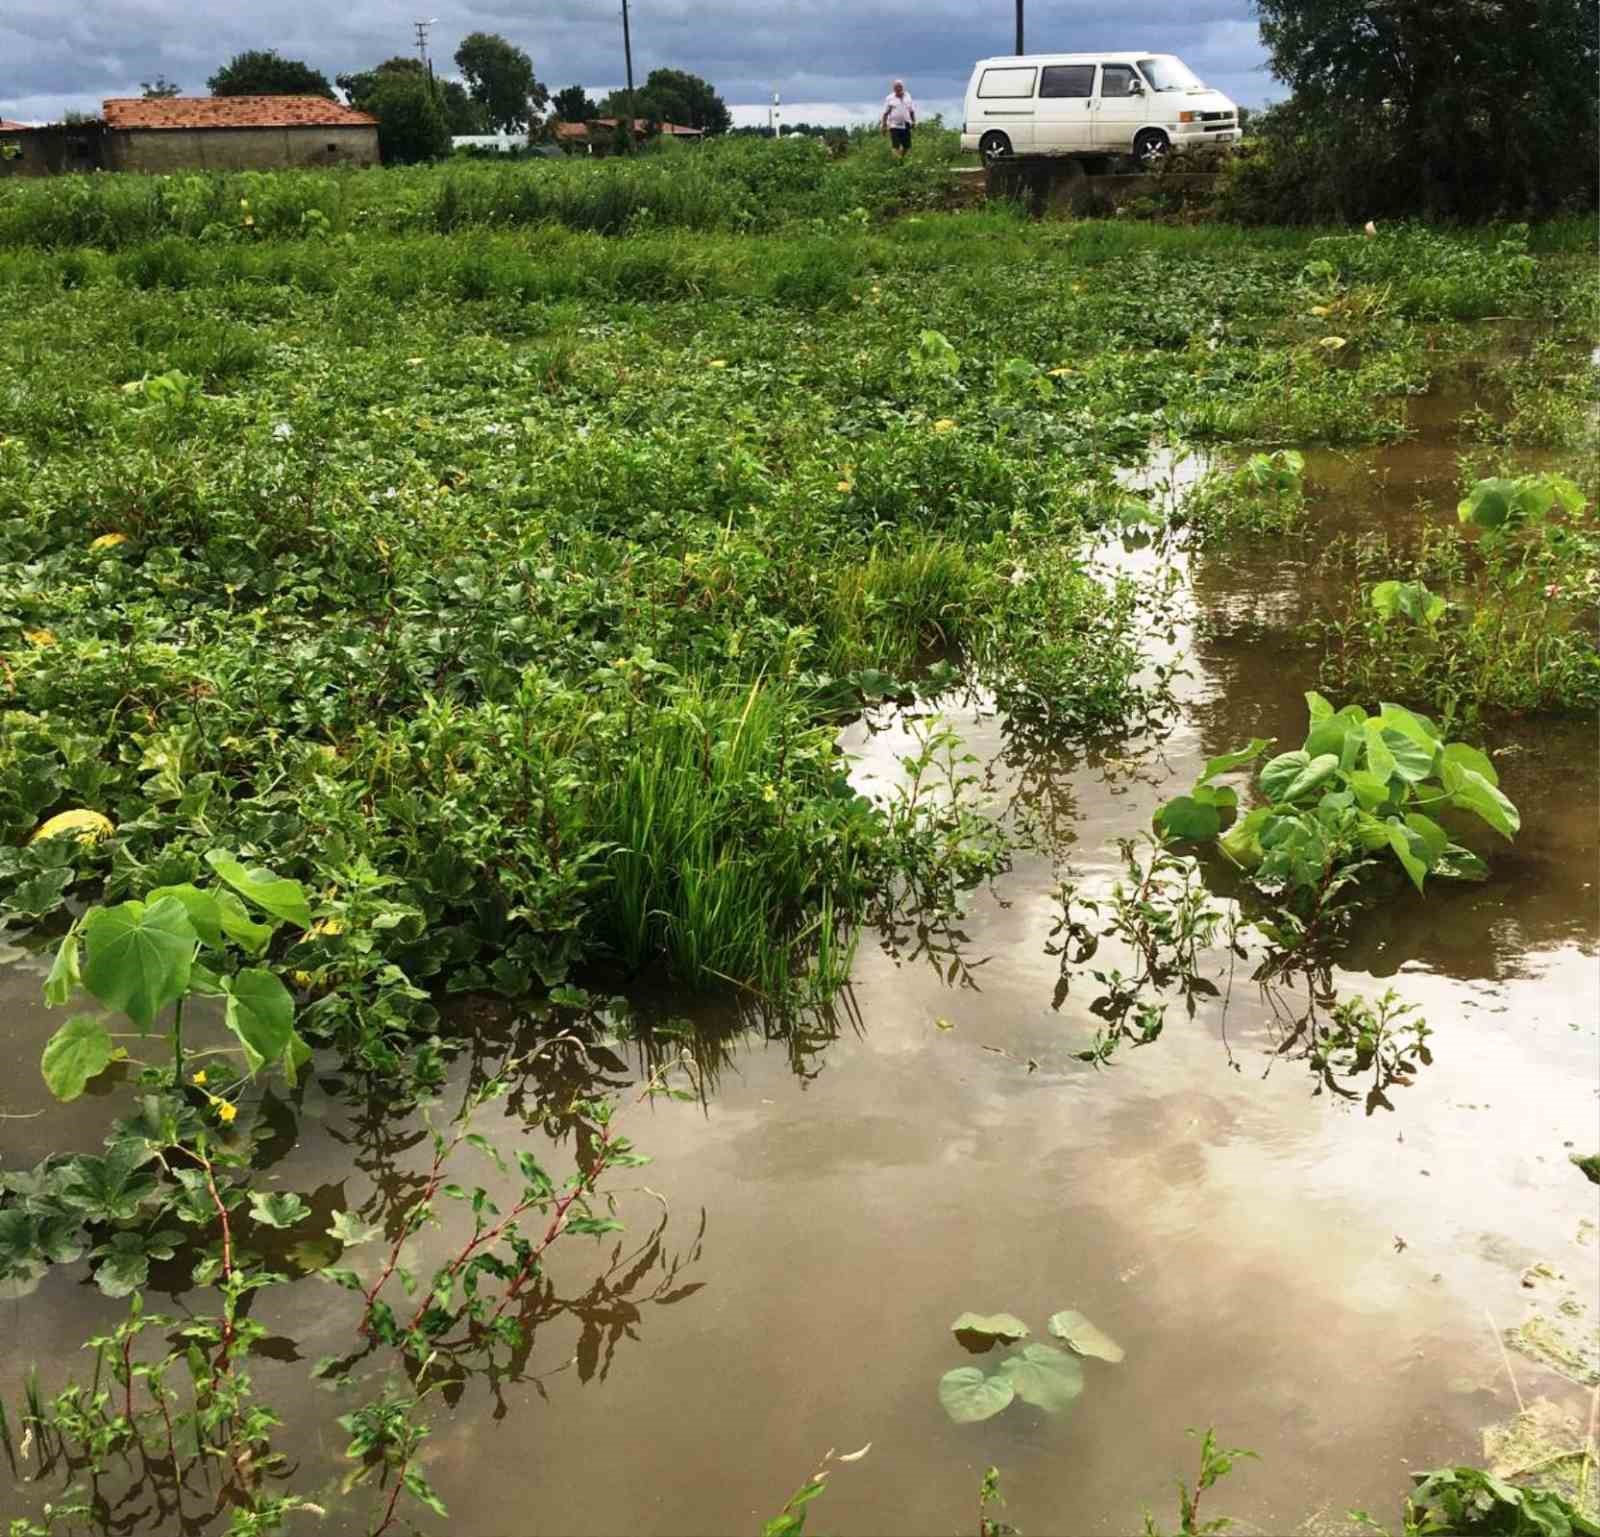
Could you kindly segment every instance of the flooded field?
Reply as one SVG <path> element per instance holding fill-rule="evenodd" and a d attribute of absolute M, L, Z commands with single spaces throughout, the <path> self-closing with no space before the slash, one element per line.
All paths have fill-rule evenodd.
<path fill-rule="evenodd" d="M 532 1343 L 502 1374 L 468 1376 L 429 1399 L 433 1428 L 418 1457 L 458 1533 L 689 1533 L 757 1531 L 829 1450 L 871 1452 L 831 1474 L 815 1523 L 844 1537 L 970 1530 L 983 1469 L 1000 1468 L 1009 1519 L 1027 1533 L 1131 1533 L 1146 1509 L 1171 1522 L 1174 1479 L 1194 1476 L 1193 1426 L 1258 1453 L 1208 1498 L 1254 1533 L 1341 1533 L 1354 1506 L 1392 1523 L 1411 1470 L 1484 1459 L 1483 1432 L 1542 1397 L 1583 1426 L 1597 1363 L 1597 1193 L 1568 1159 L 1595 1150 L 1600 1114 L 1600 1022 L 1597 1018 L 1597 754 L 1593 720 L 1496 720 L 1497 768 L 1523 819 L 1516 843 L 1495 848 L 1488 881 L 1400 892 L 1357 918 L 1330 984 L 1340 996 L 1395 994 L 1424 1015 L 1431 1034 L 1403 1070 L 1322 1071 L 1295 1033 L 1305 979 L 1266 990 L 1250 977 L 1260 949 L 1206 951 L 1192 1014 L 1174 993 L 1158 1038 L 1093 1064 L 1100 972 L 1137 963 L 1126 943 L 1108 934 L 1090 961 L 1061 953 L 1062 882 L 1078 902 L 1108 899 L 1155 810 L 1214 756 L 1258 735 L 1299 742 L 1317 658 L 1299 629 L 1330 597 L 1319 553 L 1335 535 L 1455 519 L 1457 421 L 1472 399 L 1448 379 L 1412 406 L 1413 437 L 1375 450 L 1307 453 L 1310 537 L 1203 549 L 1106 544 L 1099 559 L 1155 592 L 1176 571 L 1153 660 L 1179 664 L 1168 707 L 1148 730 L 1087 750 L 1040 747 L 980 698 L 946 710 L 977 775 L 977 803 L 1031 834 L 955 925 L 864 934 L 844 993 L 792 1029 L 764 1029 L 743 1008 L 660 994 L 635 999 L 634 1027 L 609 1046 L 544 1059 L 535 1103 L 597 1078 L 634 1082 L 641 1066 L 687 1045 L 707 1067 L 701 1099 L 632 1105 L 618 1124 L 656 1163 L 623 1181 L 623 1233 L 559 1246 L 524 1306 Z M 352 1100 L 338 1074 L 315 1072 L 278 1106 L 255 1160 L 268 1188 L 300 1192 L 317 1216 L 350 1209 L 380 1223 L 427 1175 L 422 1124 Z M 325 1492 L 328 1514 L 307 1530 L 363 1533 L 369 1518 L 337 1495 L 343 1449 L 335 1389 L 308 1380 L 308 1363 L 350 1351 L 350 1299 L 311 1275 L 259 1297 L 258 1386 L 278 1411 L 297 1489 Z M 1059 1417 L 1020 1403 L 979 1424 L 951 1424 L 935 1392 L 942 1374 L 972 1361 L 949 1328 L 962 1311 L 1015 1313 L 1039 1339 L 1059 1310 L 1079 1309 L 1122 1345 L 1123 1361 L 1086 1360 L 1082 1396 Z M 9 1030 L 0 1142 L 8 1168 L 102 1137 L 114 1075 L 47 1117 L 33 1064 L 54 1022 L 35 1002 L 45 962 L 16 953 L 0 980 Z M 123 1311 L 79 1275 L 55 1274 L 0 1304 L 5 1397 L 16 1400 L 26 1365 L 67 1361 Z M 882 708 L 843 731 L 858 789 L 883 789 L 930 724 L 929 713 Z M 108 1529 L 135 1535 L 201 1530 L 212 1507 L 173 1510 L 119 1460 L 102 1479 Z M 474 1051 L 451 1062 L 440 1102 L 450 1108 L 521 1027 L 505 1008 L 481 1018 Z M 1571 1347 L 1564 1371 L 1503 1339 L 1533 1317 Z M 516 1096 L 477 1124 L 509 1157 L 529 1139 Z M 188 1286 L 177 1265 L 153 1267 L 146 1305 L 183 1316 Z M 1200 461 L 1169 454 L 1140 472 L 1143 485 L 1183 487 Z M 313 1238 L 272 1257 L 295 1274 L 327 1265 Z M 6 1514 L 38 1509 L 51 1491 L 19 1479 Z M 1238 895 L 1208 864 L 1218 899 Z"/>

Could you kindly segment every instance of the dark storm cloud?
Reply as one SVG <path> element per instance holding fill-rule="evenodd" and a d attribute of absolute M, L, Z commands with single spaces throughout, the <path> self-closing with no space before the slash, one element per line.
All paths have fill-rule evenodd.
<path fill-rule="evenodd" d="M 7 0 L 0 12 L 0 114 L 35 119 L 95 107 L 103 96 L 136 93 L 140 81 L 163 73 L 197 95 L 218 65 L 240 49 L 271 46 L 335 75 L 412 49 L 412 14 L 437 15 L 431 51 L 444 71 L 460 37 L 475 29 L 500 32 L 530 52 L 540 78 L 553 87 L 576 81 L 597 92 L 623 80 L 620 13 L 616 0 L 519 0 L 418 0 L 410 7 L 360 0 L 332 4 L 298 0 L 243 4 L 222 0 L 111 0 L 78 8 L 53 0 Z M 731 104 L 765 104 L 777 88 L 790 117 L 802 103 L 832 104 L 839 111 L 870 111 L 893 75 L 903 75 L 925 104 L 959 103 L 973 59 L 1012 48 L 1010 0 L 693 0 L 632 0 L 635 79 L 660 65 L 687 69 L 710 79 Z M 1209 82 L 1248 103 L 1260 101 L 1270 88 L 1247 0 L 1156 1 L 1121 17 L 1088 0 L 1031 0 L 1027 39 L 1031 50 L 1159 49 L 1178 53 Z"/>

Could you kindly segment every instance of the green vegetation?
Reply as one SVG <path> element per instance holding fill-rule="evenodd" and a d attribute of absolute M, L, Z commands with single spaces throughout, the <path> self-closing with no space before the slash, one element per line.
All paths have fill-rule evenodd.
<path fill-rule="evenodd" d="M 587 989 L 674 983 L 733 997 L 803 1056 L 865 930 L 945 930 L 1009 854 L 982 775 L 947 725 L 912 721 L 893 789 L 864 795 L 837 743 L 841 726 L 881 706 L 979 697 L 1039 751 L 1116 740 L 1170 702 L 1147 638 L 1173 626 L 1171 587 L 1102 569 L 1107 543 L 1159 520 L 1125 481 L 1156 444 L 1248 444 L 1241 468 L 1214 471 L 1178 510 L 1178 542 L 1231 546 L 1305 524 L 1304 448 L 1393 440 L 1435 366 L 1425 326 L 1505 313 L 1571 324 L 1576 308 L 1557 234 L 1396 230 L 1374 238 L 1102 223 L 1028 226 L 1015 209 L 943 212 L 948 139 L 900 165 L 875 143 L 832 163 L 818 144 L 737 142 L 614 164 L 425 168 L 388 173 L 92 178 L 0 187 L 0 712 L 0 920 L 28 952 L 54 955 L 45 998 L 73 1011 L 42 1051 L 44 1082 L 61 1102 L 125 1092 L 106 1145 L 0 1173 L 0 1280 L 24 1289 L 73 1264 L 130 1312 L 95 1338 L 93 1380 L 29 1394 L 20 1422 L 70 1519 L 113 1456 L 176 1530 L 209 1468 L 237 1533 L 271 1531 L 306 1504 L 251 1381 L 254 1294 L 323 1275 L 349 1329 L 316 1374 L 349 1388 L 346 1493 L 376 1485 L 375 1533 L 440 1502 L 419 1456 L 432 1395 L 523 1366 L 550 1245 L 614 1231 L 614 1177 L 643 1160 L 617 1129 L 622 1005 Z M 1373 717 L 1312 698 L 1311 738 L 1261 771 L 1267 804 L 1222 832 L 1238 796 L 1217 780 L 1256 761 L 1266 742 L 1223 757 L 1161 819 L 1167 837 L 1220 842 L 1285 911 L 1259 929 L 1286 951 L 1305 939 L 1341 888 L 1391 856 L 1413 881 L 1479 870 L 1435 814 L 1446 801 L 1511 836 L 1518 822 L 1487 758 L 1395 704 Z M 1060 1001 L 1103 939 L 1133 957 L 1095 970 L 1093 1065 L 1159 1036 L 1169 1001 L 1216 998 L 1202 955 L 1242 955 L 1241 925 L 1193 857 L 1129 845 L 1112 895 L 1062 912 Z M 295 1118 L 312 1063 L 321 1092 L 421 1121 L 417 1177 L 356 1207 L 258 1187 L 258 1150 Z M 1427 1059 L 1426 1026 L 1397 998 L 1341 1001 L 1320 976 L 1296 1035 L 1320 1083 L 1373 1104 Z M 941 1394 L 953 1419 L 978 1420 L 1016 1400 L 1058 1412 L 1120 1347 L 1070 1309 L 987 1373 L 962 1367 Z M 1467 499 L 1476 559 L 1535 565 L 1586 534 L 1564 483 L 1505 478 Z M 1362 600 L 1393 631 L 1446 626 L 1461 599 L 1395 564 Z M 703 1087 L 670 1028 L 639 1032 L 637 1104 Z M 450 997 L 487 993 L 536 1011 L 506 1043 Z M 1023 1340 L 1017 1319 L 962 1315 L 957 1335 Z M 515 1121 L 514 1165 L 476 1128 L 488 1108 Z M 144 1309 L 160 1277 L 188 1295 L 181 1320 Z M 778 1519 L 799 1532 L 820 1473 Z M 1207 1441 L 1201 1489 L 1231 1457 Z M 438 1101 L 459 1051 L 462 1102 Z"/>
<path fill-rule="evenodd" d="M 1191 793 L 1168 801 L 1156 814 L 1156 826 L 1167 838 L 1211 843 L 1263 889 L 1280 895 L 1314 925 L 1337 904 L 1340 894 L 1391 852 L 1420 894 L 1428 876 L 1476 880 L 1488 873 L 1485 863 L 1428 813 L 1469 812 L 1509 841 L 1521 827 L 1517 809 L 1498 788 L 1498 774 L 1487 756 L 1463 742 L 1447 742 L 1431 719 L 1388 703 L 1374 716 L 1354 704 L 1337 710 L 1319 694 L 1309 693 L 1310 730 L 1303 747 L 1274 756 L 1261 769 L 1256 783 L 1268 802 L 1222 828 L 1238 807 L 1237 791 L 1214 781 L 1256 760 L 1273 744 L 1258 738 L 1244 748 L 1210 759 Z"/>
<path fill-rule="evenodd" d="M 1369 697 L 1386 695 L 1436 710 L 1449 719 L 1475 721 L 1486 709 L 1592 711 L 1600 702 L 1600 652 L 1595 645 L 1600 612 L 1600 522 L 1576 485 L 1562 477 L 1540 474 L 1485 479 L 1475 484 L 1459 507 L 1459 530 L 1432 529 L 1408 552 L 1382 533 L 1330 551 L 1331 558 L 1353 567 L 1360 585 L 1343 608 L 1315 626 L 1324 647 L 1321 678 L 1328 687 Z"/>

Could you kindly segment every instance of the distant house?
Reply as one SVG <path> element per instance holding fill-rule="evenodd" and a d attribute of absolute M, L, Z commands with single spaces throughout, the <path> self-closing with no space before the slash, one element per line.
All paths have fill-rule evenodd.
<path fill-rule="evenodd" d="M 186 170 L 232 170 L 379 164 L 377 118 L 318 96 L 275 95 L 202 98 L 114 98 L 103 101 L 103 118 L 92 122 L 31 127 L 7 124 L 0 128 L 0 175 L 45 175 L 98 169 L 158 173 Z"/>
<path fill-rule="evenodd" d="M 316 95 L 272 95 L 198 98 L 115 98 L 104 101 L 104 163 L 107 169 L 150 172 L 257 169 L 343 165 L 371 166 L 380 162 L 375 117 Z"/>
<path fill-rule="evenodd" d="M 552 126 L 556 141 L 571 152 L 604 155 L 616 149 L 618 131 L 624 120 L 612 116 L 583 122 L 556 121 Z M 665 122 L 655 122 L 642 118 L 634 118 L 632 125 L 635 139 L 667 138 L 690 143 L 697 143 L 704 139 L 704 130 Z"/>
<path fill-rule="evenodd" d="M 501 133 L 481 135 L 457 135 L 452 137 L 452 148 L 456 150 L 469 149 L 497 153 L 513 153 L 527 148 L 529 141 L 526 133 L 514 134 Z"/>

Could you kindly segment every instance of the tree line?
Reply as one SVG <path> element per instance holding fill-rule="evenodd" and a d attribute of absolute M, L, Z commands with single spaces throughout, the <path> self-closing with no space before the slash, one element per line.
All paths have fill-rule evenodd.
<path fill-rule="evenodd" d="M 474 32 L 463 39 L 452 57 L 461 79 L 439 78 L 418 58 L 397 55 L 363 71 L 338 74 L 332 83 L 322 71 L 270 48 L 241 51 L 218 69 L 206 82 L 212 96 L 311 95 L 340 100 L 379 119 L 380 145 L 386 162 L 427 160 L 449 152 L 452 136 L 528 133 L 533 138 L 557 121 L 584 122 L 610 117 L 672 123 L 716 134 L 732 128 L 731 111 L 709 82 L 684 70 L 655 69 L 635 91 L 613 91 L 597 102 L 577 84 L 552 92 L 538 79 L 529 53 L 496 33 Z M 181 95 L 181 86 L 160 75 L 141 84 L 146 98 L 169 98 Z"/>

